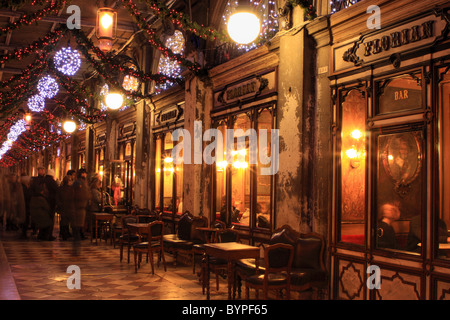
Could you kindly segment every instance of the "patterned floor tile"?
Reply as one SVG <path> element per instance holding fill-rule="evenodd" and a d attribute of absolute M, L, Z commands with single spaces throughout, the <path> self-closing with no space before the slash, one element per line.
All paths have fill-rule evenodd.
<path fill-rule="evenodd" d="M 69 241 L 61 241 L 45 242 L 34 240 L 19 240 L 17 233 L 2 232 L 0 236 L 1 244 L 9 266 L 9 270 L 21 299 L 26 300 L 191 300 L 203 300 L 207 298 L 203 294 L 197 275 L 192 274 L 192 266 L 179 263 L 174 267 L 173 258 L 170 254 L 166 254 L 167 273 L 162 265 L 155 267 L 155 274 L 151 274 L 151 266 L 143 259 L 140 269 L 136 274 L 132 255 L 129 263 L 124 259 L 121 263 L 119 257 L 119 249 L 103 242 L 98 245 L 87 240 L 82 241 L 77 245 Z M 67 280 L 70 275 L 66 269 L 71 265 L 76 265 L 80 267 L 81 273 L 81 289 L 67 289 Z M 213 299 L 226 299 L 227 293 L 225 280 L 221 285 L 222 290 L 218 293 L 212 288 L 211 295 Z M 0 292 L 4 290 L 9 288 L 0 288 Z"/>

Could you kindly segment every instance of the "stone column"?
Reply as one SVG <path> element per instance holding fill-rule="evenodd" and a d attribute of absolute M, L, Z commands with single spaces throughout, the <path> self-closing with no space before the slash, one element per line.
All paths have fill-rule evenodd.
<path fill-rule="evenodd" d="M 197 144 L 193 142 L 202 140 L 203 132 L 211 127 L 211 122 L 210 113 L 213 101 L 212 89 L 207 79 L 201 79 L 197 77 L 191 77 L 186 80 L 186 95 L 184 115 L 184 129 L 189 131 L 191 138 L 191 164 L 185 163 L 183 169 L 183 189 L 184 193 L 183 206 L 183 210 L 188 210 L 195 216 L 202 215 L 207 217 L 209 222 L 211 219 L 210 213 L 211 205 L 211 191 L 212 175 L 211 166 L 205 164 L 202 157 L 205 143 Z M 202 130 L 195 135 L 195 122 L 202 123 Z M 201 163 L 196 164 L 194 159 L 197 152 L 197 157 L 201 157 Z"/>
<path fill-rule="evenodd" d="M 312 170 L 313 166 L 312 159 L 315 145 L 312 138 L 314 134 L 314 69 L 315 63 L 314 44 L 303 25 L 303 9 L 296 5 L 293 10 L 293 29 L 280 38 L 280 57 L 278 81 L 277 127 L 279 131 L 279 168 L 276 186 L 276 228 L 286 223 L 301 232 L 309 232 L 312 228 L 313 209 L 312 192 Z"/>

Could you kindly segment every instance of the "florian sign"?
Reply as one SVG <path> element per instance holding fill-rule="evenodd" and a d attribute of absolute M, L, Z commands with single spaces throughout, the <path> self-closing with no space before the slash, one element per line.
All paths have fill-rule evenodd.
<path fill-rule="evenodd" d="M 389 28 L 385 28 L 363 35 L 355 42 L 334 48 L 334 71 L 342 70 L 356 66 L 362 66 L 390 59 L 393 64 L 392 58 L 397 54 L 402 54 L 418 50 L 421 48 L 434 45 L 446 38 L 449 26 L 447 13 L 443 11 L 435 11 L 418 18 L 397 24 Z"/>
<path fill-rule="evenodd" d="M 214 108 L 225 106 L 229 107 L 234 104 L 245 103 L 267 95 L 273 92 L 275 87 L 275 71 L 261 75 L 255 76 L 249 79 L 228 85 L 214 93 Z"/>
<path fill-rule="evenodd" d="M 183 106 L 181 105 L 174 105 L 163 109 L 157 113 L 155 120 L 155 125 L 160 126 L 158 125 L 163 125 L 173 123 L 182 119 L 183 113 Z"/>

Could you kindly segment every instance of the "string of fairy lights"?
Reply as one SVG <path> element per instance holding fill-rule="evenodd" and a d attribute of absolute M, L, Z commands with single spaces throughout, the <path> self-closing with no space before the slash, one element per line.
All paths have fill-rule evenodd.
<path fill-rule="evenodd" d="M 162 41 L 156 31 L 149 26 L 141 12 L 132 0 L 120 0 L 121 5 L 127 9 L 138 27 L 145 32 L 147 42 L 161 52 L 157 74 L 142 72 L 131 66 L 122 64 L 115 60 L 114 55 L 107 54 L 98 48 L 87 35 L 79 29 L 70 30 L 63 24 L 26 47 L 18 49 L 0 56 L 0 65 L 15 60 L 19 61 L 34 54 L 34 60 L 20 73 L 0 82 L 1 91 L 0 96 L 0 115 L 10 126 L 0 127 L 0 138 L 6 139 L 0 147 L 0 165 L 10 165 L 35 151 L 48 146 L 67 137 L 61 130 L 62 119 L 47 110 L 46 105 L 48 101 L 78 121 L 78 129 L 83 130 L 87 123 L 94 123 L 105 120 L 107 113 L 107 108 L 103 100 L 110 91 L 119 91 L 127 98 L 120 110 L 124 110 L 135 101 L 150 96 L 137 90 L 140 84 L 147 82 L 153 82 L 156 95 L 182 82 L 182 70 L 187 69 L 198 76 L 206 71 L 199 65 L 184 56 L 185 39 L 182 29 L 201 39 L 220 42 L 229 41 L 228 35 L 192 21 L 186 14 L 168 8 L 163 2 L 155 0 L 140 0 L 158 16 L 171 22 L 175 28 L 174 34 Z M 0 36 L 29 25 L 38 23 L 46 16 L 56 14 L 65 7 L 66 0 L 14 0 L 16 8 L 22 5 L 43 6 L 43 8 L 29 14 L 24 14 L 0 29 Z M 258 41 L 241 48 L 247 51 L 256 47 L 266 40 L 271 38 L 278 30 L 275 0 L 248 0 L 259 12 L 262 19 L 261 33 Z M 94 93 L 72 78 L 82 67 L 82 57 L 96 72 L 99 80 L 103 81 L 100 92 Z M 40 115 L 41 121 L 31 123 L 23 119 L 17 110 L 23 103 L 30 112 Z M 306 8 L 308 17 L 316 14 L 309 0 L 288 0 L 294 4 L 299 4 Z M 76 40 L 76 48 L 58 45 L 68 33 Z M 229 0 L 224 15 L 224 23 L 238 4 L 237 0 Z M 62 100 L 57 97 L 61 88 L 68 93 L 68 99 Z M 123 75 L 121 82 L 111 74 L 110 70 Z"/>

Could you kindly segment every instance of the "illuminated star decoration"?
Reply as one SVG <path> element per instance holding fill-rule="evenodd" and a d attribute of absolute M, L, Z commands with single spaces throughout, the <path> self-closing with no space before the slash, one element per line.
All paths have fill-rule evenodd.
<path fill-rule="evenodd" d="M 40 112 L 44 110 L 45 106 L 45 101 L 44 97 L 38 94 L 37 95 L 31 96 L 28 100 L 28 107 L 31 111 L 36 112 Z"/>
<path fill-rule="evenodd" d="M 71 76 L 75 74 L 79 69 L 81 65 L 81 55 L 77 50 L 73 50 L 69 47 L 63 48 L 56 53 L 54 57 L 54 64 L 57 70 L 58 70 L 66 75 Z"/>
<path fill-rule="evenodd" d="M 53 98 L 58 92 L 59 91 L 59 87 L 56 81 L 56 80 L 49 76 L 44 76 L 46 77 L 41 78 L 38 83 L 37 88 L 41 96 L 42 96 L 49 99 Z"/>

